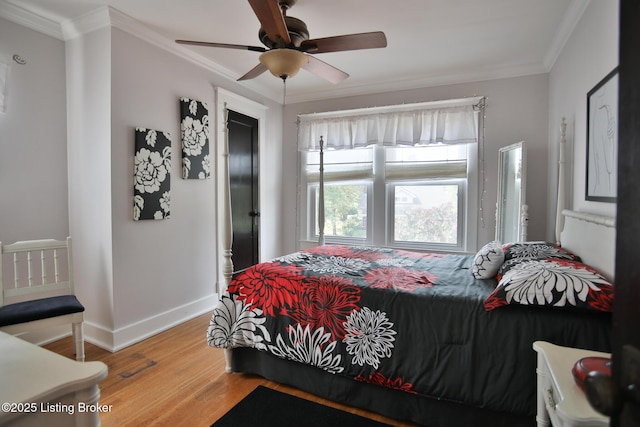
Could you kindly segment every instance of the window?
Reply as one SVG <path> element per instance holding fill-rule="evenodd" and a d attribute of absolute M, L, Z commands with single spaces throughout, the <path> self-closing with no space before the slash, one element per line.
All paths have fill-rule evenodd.
<path fill-rule="evenodd" d="M 361 130 L 375 128 L 384 141 L 390 138 L 388 129 L 381 129 L 380 123 L 365 122 L 362 116 L 356 116 L 357 124 L 349 127 L 351 119 L 347 111 L 345 118 L 331 117 L 324 129 L 316 130 L 306 128 L 299 134 L 299 138 L 315 138 L 313 132 L 323 132 L 331 137 L 323 147 L 324 237 L 327 243 L 362 244 L 422 250 L 462 251 L 476 244 L 468 223 L 476 223 L 477 177 L 477 143 L 459 135 L 456 128 L 449 128 L 442 139 L 454 135 L 465 143 L 433 140 L 428 143 L 379 143 L 369 134 L 364 136 Z M 320 151 L 301 150 L 300 198 L 301 234 L 303 240 L 317 241 L 320 231 L 319 221 L 320 197 Z M 403 140 L 409 139 L 408 135 L 424 134 L 425 120 L 423 115 L 417 127 L 415 115 L 410 120 L 405 117 L 409 130 L 404 130 Z M 473 121 L 473 136 L 477 138 L 478 122 Z M 432 120 L 430 132 L 434 133 L 436 119 Z M 394 122 L 394 129 L 400 127 L 402 119 Z M 342 139 L 342 143 L 335 145 L 337 135 Z M 315 123 L 321 122 L 328 119 L 321 116 Z M 384 127 L 391 120 L 386 116 Z M 298 143 L 309 144 L 309 139 Z M 343 129 L 352 129 L 346 134 Z"/>
<path fill-rule="evenodd" d="M 324 232 L 325 236 L 330 236 L 331 241 L 341 241 L 345 243 L 366 242 L 370 235 L 367 218 L 369 210 L 368 202 L 372 188 L 373 168 L 373 148 L 348 150 L 334 150 L 324 153 L 324 209 L 325 215 Z M 305 180 L 307 187 L 307 203 L 310 213 L 308 230 L 314 230 L 309 234 L 308 239 L 317 239 L 319 234 L 319 226 L 318 213 L 320 196 L 319 191 L 319 179 L 320 157 L 319 152 L 308 152 L 303 154 L 303 162 L 305 170 Z"/>
<path fill-rule="evenodd" d="M 467 168 L 467 144 L 443 145 L 435 145 L 424 147 L 385 147 L 384 181 L 387 187 L 386 197 L 388 217 L 386 243 L 392 246 L 436 249 L 456 251 L 465 248 L 464 223 L 466 208 Z"/>
<path fill-rule="evenodd" d="M 368 187 L 367 183 L 333 183 L 325 185 L 324 194 L 324 208 L 325 214 L 324 235 L 337 238 L 342 238 L 367 239 L 367 205 Z M 318 216 L 319 194 L 317 185 L 312 189 L 315 206 L 314 220 L 315 228 L 314 236 L 319 236 L 319 225 Z"/>
<path fill-rule="evenodd" d="M 394 185 L 391 190 L 393 194 L 391 208 L 392 242 L 397 245 L 405 243 L 410 244 L 452 245 L 455 247 L 459 246 L 461 223 L 460 218 L 464 201 L 460 199 L 463 192 L 463 181 L 450 183 L 423 183 L 411 185 Z"/>

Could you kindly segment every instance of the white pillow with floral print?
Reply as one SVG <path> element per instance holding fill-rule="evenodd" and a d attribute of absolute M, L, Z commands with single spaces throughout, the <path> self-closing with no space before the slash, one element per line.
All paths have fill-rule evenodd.
<path fill-rule="evenodd" d="M 474 257 L 472 267 L 472 275 L 477 279 L 487 279 L 494 278 L 504 261 L 505 257 L 501 242 L 496 240 L 488 243 L 482 247 Z"/>

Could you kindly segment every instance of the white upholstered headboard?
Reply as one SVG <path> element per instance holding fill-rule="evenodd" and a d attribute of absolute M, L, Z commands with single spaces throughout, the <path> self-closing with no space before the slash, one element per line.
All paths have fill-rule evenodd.
<path fill-rule="evenodd" d="M 615 218 L 563 209 L 564 226 L 560 239 L 561 246 L 580 256 L 585 264 L 589 265 L 597 270 L 609 280 L 614 281 L 615 263 L 615 249 L 616 227 Z"/>

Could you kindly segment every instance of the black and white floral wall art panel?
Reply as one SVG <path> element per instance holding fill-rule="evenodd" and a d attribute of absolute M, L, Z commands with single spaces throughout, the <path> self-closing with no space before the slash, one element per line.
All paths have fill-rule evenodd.
<path fill-rule="evenodd" d="M 184 97 L 180 99 L 181 125 L 182 151 L 183 153 L 182 166 L 184 179 L 206 179 L 210 177 L 209 132 L 209 117 L 207 104 L 199 101 L 189 99 Z"/>
<path fill-rule="evenodd" d="M 169 133 L 142 128 L 135 128 L 134 191 L 134 220 L 157 219 L 170 218 L 170 180 L 171 158 L 171 137 Z"/>

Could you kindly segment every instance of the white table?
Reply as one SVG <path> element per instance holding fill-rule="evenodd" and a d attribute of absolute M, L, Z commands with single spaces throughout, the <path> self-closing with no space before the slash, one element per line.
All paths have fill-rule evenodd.
<path fill-rule="evenodd" d="M 100 426 L 99 413 L 112 410 L 107 405 L 99 405 L 100 391 L 97 384 L 107 376 L 107 366 L 101 362 L 78 362 L 55 353 L 0 331 L 0 405 L 0 426 L 34 426 L 38 425 L 55 426 Z"/>
<path fill-rule="evenodd" d="M 534 350 L 538 353 L 537 376 L 537 414 L 536 419 L 538 427 L 545 427 L 550 425 L 550 420 L 554 427 L 609 427 L 609 418 L 595 411 L 588 402 L 585 394 L 575 383 L 572 373 L 573 365 L 580 359 L 586 357 L 610 357 L 611 354 L 559 346 L 543 341 L 536 341 L 533 345 Z"/>

